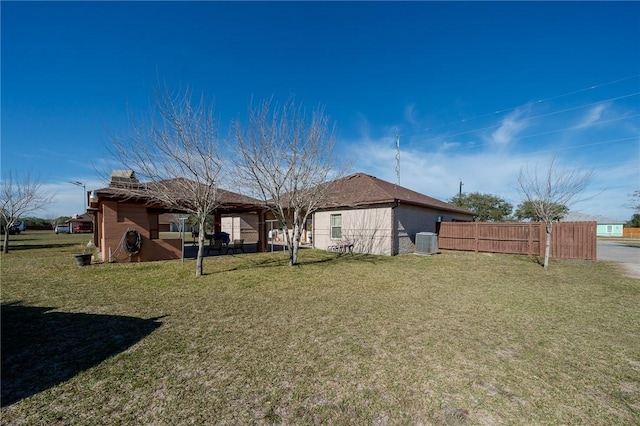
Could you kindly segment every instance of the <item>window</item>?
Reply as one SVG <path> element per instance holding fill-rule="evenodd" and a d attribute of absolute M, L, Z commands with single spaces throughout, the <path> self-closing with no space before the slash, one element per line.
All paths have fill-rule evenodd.
<path fill-rule="evenodd" d="M 331 217 L 331 239 L 341 239 L 342 237 L 342 225 L 341 214 L 332 214 Z"/>
<path fill-rule="evenodd" d="M 612 233 L 613 231 L 613 226 L 611 225 L 606 225 L 606 232 L 608 233 Z"/>

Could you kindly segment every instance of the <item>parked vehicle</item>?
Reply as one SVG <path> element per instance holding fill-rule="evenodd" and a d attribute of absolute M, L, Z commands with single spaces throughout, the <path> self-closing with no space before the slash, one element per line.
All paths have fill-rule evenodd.
<path fill-rule="evenodd" d="M 63 225 L 56 225 L 54 229 L 54 231 L 56 234 L 63 233 L 70 233 L 70 230 L 69 225 L 65 224 L 61 224 Z"/>
<path fill-rule="evenodd" d="M 19 226 L 17 225 L 12 225 L 9 229 L 9 235 L 15 235 L 20 234 L 21 230 Z M 3 224 L 0 230 L 1 235 L 2 234 L 5 234 L 5 227 Z"/>

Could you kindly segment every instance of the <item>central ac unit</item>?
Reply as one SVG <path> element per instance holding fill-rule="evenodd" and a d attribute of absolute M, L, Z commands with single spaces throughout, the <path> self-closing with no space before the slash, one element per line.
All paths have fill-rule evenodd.
<path fill-rule="evenodd" d="M 420 232 L 416 234 L 416 243 L 415 241 L 416 249 L 416 254 L 427 255 L 432 255 L 437 253 L 438 244 L 437 241 L 437 234 L 430 232 Z"/>

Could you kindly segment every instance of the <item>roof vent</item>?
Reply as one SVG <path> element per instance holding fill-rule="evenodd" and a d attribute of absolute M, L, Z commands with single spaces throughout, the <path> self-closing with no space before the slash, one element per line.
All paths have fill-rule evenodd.
<path fill-rule="evenodd" d="M 437 240 L 437 234 L 430 232 L 420 232 L 416 234 L 416 254 L 427 255 L 432 255 L 437 253 L 437 249 L 438 245 Z"/>

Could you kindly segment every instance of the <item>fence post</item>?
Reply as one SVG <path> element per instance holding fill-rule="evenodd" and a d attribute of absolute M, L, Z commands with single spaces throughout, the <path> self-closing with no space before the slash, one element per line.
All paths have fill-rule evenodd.
<path fill-rule="evenodd" d="M 478 222 L 476 222 L 474 227 L 475 237 L 475 252 L 477 253 L 479 249 L 479 227 Z"/>

